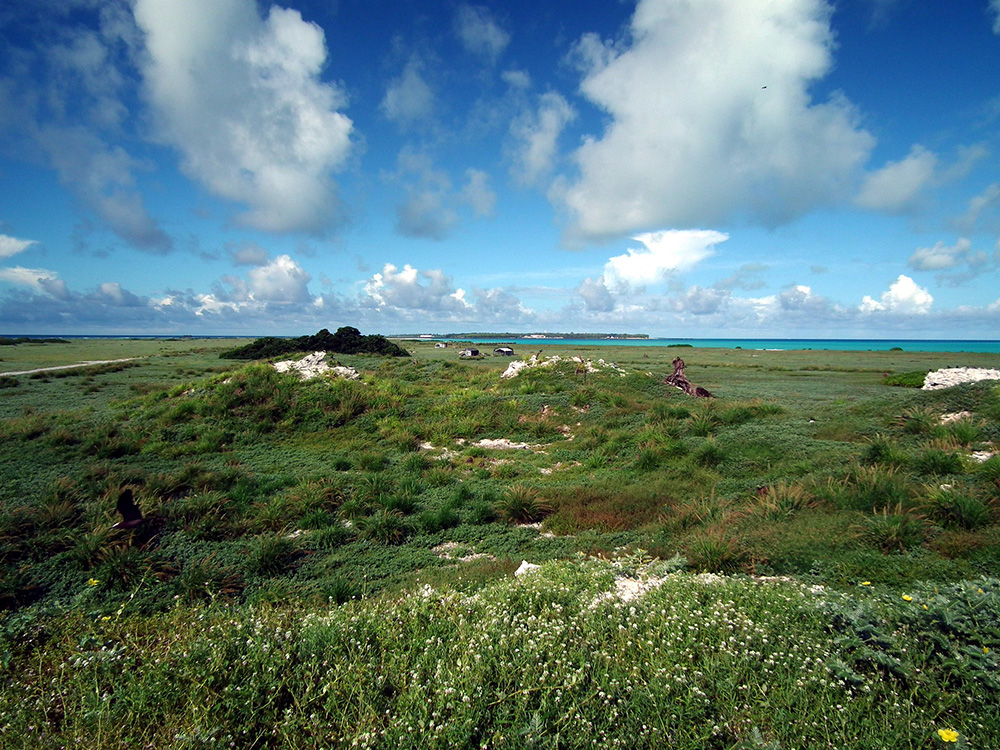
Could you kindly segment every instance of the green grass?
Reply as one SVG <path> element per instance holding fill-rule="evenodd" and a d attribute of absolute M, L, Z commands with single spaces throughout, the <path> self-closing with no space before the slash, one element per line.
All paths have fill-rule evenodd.
<path fill-rule="evenodd" d="M 586 372 L 571 360 L 501 381 L 502 358 L 460 363 L 454 352 L 416 342 L 412 357 L 343 356 L 363 380 L 301 382 L 261 364 L 221 363 L 217 355 L 234 341 L 114 341 L 5 347 L 4 371 L 137 356 L 133 365 L 94 366 L 56 376 L 6 376 L 0 391 L 0 718 L 3 735 L 25 738 L 23 746 L 292 747 L 364 746 L 639 747 L 934 747 L 937 727 L 953 726 L 972 747 L 998 744 L 996 720 L 977 708 L 997 703 L 995 578 L 1000 577 L 1000 462 L 969 457 L 1000 444 L 1000 387 L 986 382 L 935 392 L 892 387 L 883 374 L 922 372 L 953 364 L 956 355 L 903 352 L 758 352 L 690 348 L 686 375 L 717 396 L 701 402 L 663 384 L 674 352 L 653 347 L 574 348 L 572 355 L 613 361 L 630 373 Z M 631 602 L 610 597 L 612 578 L 685 569 Z M 148 522 L 134 531 L 112 530 L 118 493 L 130 486 Z M 510 577 L 522 560 L 551 563 L 523 580 Z M 748 662 L 728 638 L 760 630 L 741 646 L 761 654 Z M 997 355 L 962 355 L 963 365 L 996 367 Z M 503 439 L 525 447 L 493 448 L 482 439 Z M 940 417 L 962 411 L 971 416 L 943 425 Z M 790 577 L 768 585 L 746 575 Z"/>

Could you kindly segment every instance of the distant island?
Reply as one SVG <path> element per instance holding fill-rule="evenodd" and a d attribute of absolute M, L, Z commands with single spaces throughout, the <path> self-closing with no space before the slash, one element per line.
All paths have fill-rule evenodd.
<path fill-rule="evenodd" d="M 581 333 L 571 332 L 567 333 L 551 332 L 518 333 L 506 332 L 470 332 L 468 333 L 452 333 L 431 337 L 442 339 L 493 339 L 497 338 L 510 339 L 566 339 L 577 340 L 610 339 L 637 339 L 644 340 L 649 338 L 648 334 L 614 333 Z"/>

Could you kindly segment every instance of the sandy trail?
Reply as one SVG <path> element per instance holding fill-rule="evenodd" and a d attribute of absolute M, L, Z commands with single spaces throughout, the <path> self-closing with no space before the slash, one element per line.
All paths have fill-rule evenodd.
<path fill-rule="evenodd" d="M 55 366 L 21 371 L 0 372 L 0 376 L 9 376 L 26 375 L 44 372 L 71 369 L 86 367 L 96 365 L 117 363 L 131 361 L 138 358 L 134 357 L 108 360 L 87 361 L 70 365 Z"/>

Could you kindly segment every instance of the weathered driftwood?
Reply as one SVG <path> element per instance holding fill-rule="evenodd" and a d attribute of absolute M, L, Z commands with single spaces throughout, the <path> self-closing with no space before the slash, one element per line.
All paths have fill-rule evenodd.
<path fill-rule="evenodd" d="M 685 363 L 679 356 L 673 360 L 673 373 L 665 378 L 665 383 L 676 387 L 693 396 L 703 398 L 712 398 L 713 396 L 709 391 L 704 388 L 694 386 L 687 378 L 684 373 Z"/>

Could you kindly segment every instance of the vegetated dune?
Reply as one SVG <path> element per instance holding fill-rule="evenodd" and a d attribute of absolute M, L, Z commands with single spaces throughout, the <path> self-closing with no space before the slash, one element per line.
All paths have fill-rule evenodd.
<path fill-rule="evenodd" d="M 4 394 L 0 473 L 0 660 L 9 678 L 0 688 L 0 729 L 43 745 L 186 747 L 200 742 L 273 747 L 516 747 L 551 742 L 612 747 L 916 747 L 956 738 L 975 746 L 1000 746 L 996 655 L 1000 650 L 1000 531 L 998 527 L 1000 399 L 992 382 L 932 391 L 886 387 L 884 372 L 932 370 L 945 359 L 931 354 L 686 351 L 687 372 L 716 397 L 700 400 L 665 384 L 673 353 L 647 349 L 585 350 L 501 379 L 507 360 L 466 363 L 418 342 L 411 357 L 336 356 L 361 377 L 302 379 L 263 363 L 219 366 L 218 348 L 148 359 L 143 367 L 54 382 L 27 379 Z M 128 520 L 114 509 L 126 491 L 137 509 Z M 63 408 L 66 393 L 90 397 L 87 408 Z"/>

